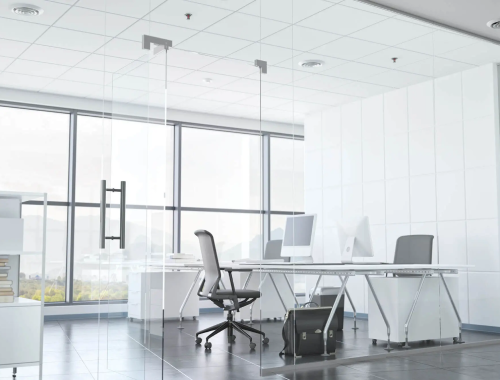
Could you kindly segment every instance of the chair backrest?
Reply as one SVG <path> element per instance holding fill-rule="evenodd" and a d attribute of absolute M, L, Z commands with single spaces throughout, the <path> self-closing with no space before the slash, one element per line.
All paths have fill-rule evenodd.
<path fill-rule="evenodd" d="M 281 254 L 282 240 L 271 240 L 266 243 L 264 255 L 264 259 L 266 260 L 277 259 L 282 259 Z"/>
<path fill-rule="evenodd" d="M 432 250 L 434 235 L 409 235 L 399 237 L 396 244 L 396 249 L 394 259 L 394 264 L 432 264 Z"/>
<path fill-rule="evenodd" d="M 221 277 L 219 263 L 215 246 L 213 236 L 211 233 L 205 230 L 198 230 L 193 233 L 198 237 L 199 240 L 205 274 L 205 282 L 200 294 L 207 297 L 213 290 L 217 289 Z"/>

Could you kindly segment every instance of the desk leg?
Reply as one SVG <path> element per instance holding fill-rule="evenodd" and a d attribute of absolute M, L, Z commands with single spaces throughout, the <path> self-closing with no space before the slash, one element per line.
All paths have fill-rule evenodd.
<path fill-rule="evenodd" d="M 343 281 L 338 295 L 332 307 L 332 309 L 329 316 L 323 331 L 323 336 L 324 352 L 321 356 L 330 356 L 330 354 L 328 354 L 327 347 L 328 332 L 331 322 L 334 317 L 337 308 L 341 298 L 344 293 L 349 277 L 349 275 L 346 275 Z"/>
<path fill-rule="evenodd" d="M 312 293 L 311 293 L 308 303 L 312 302 L 313 297 L 316 292 L 317 289 L 322 278 L 322 275 L 319 275 L 316 283 Z"/>
<path fill-rule="evenodd" d="M 353 302 L 347 289 L 346 287 L 345 292 L 353 311 L 354 327 L 351 329 L 357 330 L 357 315 L 355 306 Z M 343 280 L 342 276 L 339 276 L 339 278 L 342 282 Z"/>
<path fill-rule="evenodd" d="M 179 318 L 180 324 L 178 327 L 178 329 L 183 329 L 182 323 L 183 317 L 183 311 L 192 292 L 199 278 L 202 271 L 200 271 L 202 270 L 198 271 L 193 282 L 190 287 L 182 304 L 179 311 Z"/>
<path fill-rule="evenodd" d="M 389 352 L 392 350 L 392 349 L 390 345 L 390 326 L 384 311 L 380 303 L 377 295 L 374 289 L 370 279 L 369 275 L 365 275 L 365 277 L 372 293 L 377 305 L 386 325 L 388 338 L 387 341 L 387 347 L 384 349 Z"/>
<path fill-rule="evenodd" d="M 277 286 L 271 273 L 269 273 L 269 276 L 274 286 L 280 300 L 283 306 L 285 313 L 287 312 L 287 308 L 285 303 L 282 298 Z"/>
<path fill-rule="evenodd" d="M 457 338 L 453 338 L 454 343 L 465 343 L 462 339 L 462 322 L 459 313 L 455 304 L 452 297 L 446 282 L 442 273 L 439 274 L 439 275 L 443 283 L 455 313 L 459 323 L 459 337 Z"/>
<path fill-rule="evenodd" d="M 295 307 L 299 307 L 299 303 L 297 299 L 294 291 L 292 286 L 291 285 L 288 278 L 286 274 L 283 274 L 284 277 L 293 296 L 295 301 Z"/>
<path fill-rule="evenodd" d="M 249 324 L 252 325 L 253 323 L 253 308 L 255 304 L 256 303 L 252 303 L 250 306 L 250 319 Z M 264 277 L 259 285 L 258 290 L 260 291 L 262 286 L 266 279 L 268 275 L 268 273 L 267 272 L 264 276 Z M 251 273 L 253 273 L 252 271 Z"/>
<path fill-rule="evenodd" d="M 249 274 L 244 284 L 243 289 L 246 289 L 251 278 L 253 274 L 253 271 L 252 271 L 250 272 L 249 273 Z"/>
<path fill-rule="evenodd" d="M 410 324 L 413 313 L 419 298 L 423 284 L 426 278 L 427 274 L 423 274 L 416 294 L 409 314 L 407 320 L 405 324 L 405 337 L 406 339 L 405 344 L 402 348 L 407 349 L 411 348 L 408 341 L 408 336 L 409 324 Z"/>

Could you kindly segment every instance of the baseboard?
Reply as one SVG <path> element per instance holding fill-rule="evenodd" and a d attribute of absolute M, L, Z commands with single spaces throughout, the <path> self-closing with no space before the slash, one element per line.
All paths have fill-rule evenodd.
<path fill-rule="evenodd" d="M 473 331 L 484 332 L 495 333 L 500 334 L 500 327 L 483 325 L 467 324 L 463 323 L 462 328 L 464 330 Z"/>
<path fill-rule="evenodd" d="M 96 313 L 74 314 L 48 315 L 44 315 L 44 321 L 70 320 L 89 319 L 96 319 L 100 318 L 104 319 L 119 318 L 126 318 L 129 314 L 126 312 L 114 312 L 112 313 Z"/>

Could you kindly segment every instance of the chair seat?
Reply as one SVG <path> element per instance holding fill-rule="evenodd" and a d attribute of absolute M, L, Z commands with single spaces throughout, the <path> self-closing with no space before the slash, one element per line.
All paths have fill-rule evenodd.
<path fill-rule="evenodd" d="M 236 289 L 235 292 L 237 297 L 240 298 L 259 298 L 262 296 L 261 295 L 260 291 L 243 289 Z M 220 289 L 219 291 L 218 289 L 216 294 L 211 294 L 209 298 L 218 299 L 229 299 L 231 298 L 233 294 L 232 290 L 228 289 Z"/>

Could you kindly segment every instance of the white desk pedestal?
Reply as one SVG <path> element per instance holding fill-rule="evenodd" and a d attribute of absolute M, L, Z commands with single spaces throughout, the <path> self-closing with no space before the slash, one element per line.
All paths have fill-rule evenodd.
<path fill-rule="evenodd" d="M 432 340 L 443 338 L 459 337 L 459 324 L 445 289 L 438 276 L 426 277 L 410 323 L 408 336 L 409 341 Z M 371 277 L 372 283 L 389 322 L 391 330 L 391 342 L 405 342 L 405 325 L 422 277 L 405 277 L 401 278 L 385 277 Z M 373 296 L 369 290 L 368 307 L 369 329 L 369 338 L 385 341 L 387 340 L 387 329 Z M 454 301 L 458 309 L 458 277 L 444 277 Z"/>

